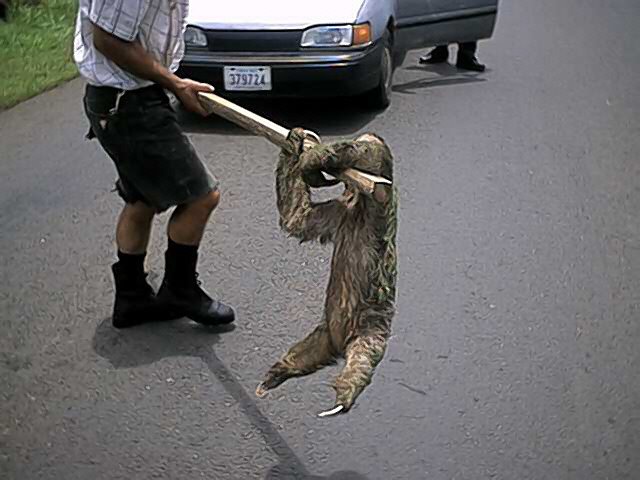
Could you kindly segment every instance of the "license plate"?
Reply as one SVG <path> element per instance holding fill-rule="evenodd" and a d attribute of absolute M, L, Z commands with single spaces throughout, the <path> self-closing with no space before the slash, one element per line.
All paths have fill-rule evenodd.
<path fill-rule="evenodd" d="M 271 71 L 270 67 L 261 66 L 255 67 L 233 66 L 224 67 L 224 84 L 225 90 L 232 91 L 260 91 L 272 89 L 271 80 Z"/>

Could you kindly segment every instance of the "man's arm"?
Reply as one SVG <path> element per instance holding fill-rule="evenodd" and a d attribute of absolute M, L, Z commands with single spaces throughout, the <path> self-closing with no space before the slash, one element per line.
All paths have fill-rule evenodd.
<path fill-rule="evenodd" d="M 213 86 L 188 79 L 183 79 L 172 73 L 149 54 L 137 40 L 132 42 L 124 41 L 93 24 L 93 41 L 97 50 L 120 67 L 136 76 L 153 82 L 174 93 L 187 109 L 206 117 L 207 113 L 198 100 L 197 91 L 212 92 Z"/>

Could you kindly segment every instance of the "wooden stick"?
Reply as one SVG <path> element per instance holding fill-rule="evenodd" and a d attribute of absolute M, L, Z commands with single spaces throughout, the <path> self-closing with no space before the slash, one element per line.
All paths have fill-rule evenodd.
<path fill-rule="evenodd" d="M 289 134 L 289 130 L 240 106 L 212 93 L 199 92 L 199 99 L 208 112 L 216 114 L 257 135 L 264 137 L 272 143 L 282 148 L 286 143 Z M 347 169 L 335 175 L 339 180 L 356 185 L 360 189 L 382 203 L 387 199 L 387 188 L 392 182 L 385 178 L 369 174 L 356 169 Z M 312 148 L 316 141 L 305 141 L 304 149 Z M 321 139 L 314 132 L 307 131 L 319 144 Z"/>

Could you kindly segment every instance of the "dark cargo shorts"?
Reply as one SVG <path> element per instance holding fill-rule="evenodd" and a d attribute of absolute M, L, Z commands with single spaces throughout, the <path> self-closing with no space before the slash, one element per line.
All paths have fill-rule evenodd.
<path fill-rule="evenodd" d="M 87 138 L 97 138 L 103 148 L 114 162 L 119 177 L 115 187 L 126 203 L 141 201 L 160 212 L 172 207 L 190 202 L 217 189 L 219 183 L 202 162 L 190 141 L 182 132 L 177 122 L 177 117 L 164 90 L 156 85 L 138 90 L 124 92 L 108 87 L 95 87 L 88 85 L 85 92 L 84 107 L 91 126 Z"/>

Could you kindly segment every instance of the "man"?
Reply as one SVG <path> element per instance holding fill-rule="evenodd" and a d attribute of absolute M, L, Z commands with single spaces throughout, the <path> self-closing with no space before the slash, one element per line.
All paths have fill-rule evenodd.
<path fill-rule="evenodd" d="M 456 66 L 461 69 L 473 71 L 482 72 L 485 70 L 485 65 L 479 63 L 476 57 L 477 42 L 458 43 L 458 52 Z M 426 55 L 419 58 L 419 62 L 422 64 L 434 64 L 447 62 L 449 56 L 448 45 L 439 45 Z"/>
<path fill-rule="evenodd" d="M 213 87 L 174 75 L 184 51 L 183 35 L 189 0 L 80 0 L 74 44 L 74 58 L 80 73 L 87 83 L 84 99 L 85 111 L 91 127 L 87 138 L 96 138 L 113 161 L 119 177 L 115 187 L 125 203 L 116 227 L 116 237 L 118 260 L 112 267 L 115 283 L 115 299 L 112 322 L 116 328 L 128 327 L 150 320 L 186 317 L 207 325 L 229 323 L 235 319 L 232 308 L 210 297 L 200 286 L 196 270 L 198 251 L 205 227 L 220 198 L 217 180 L 205 167 L 188 139 L 181 131 L 165 90 L 172 92 L 188 110 L 206 116 L 196 94 L 201 91 L 213 91 Z M 168 223 L 164 278 L 157 296 L 146 280 L 144 262 L 154 215 L 176 206 Z"/>

